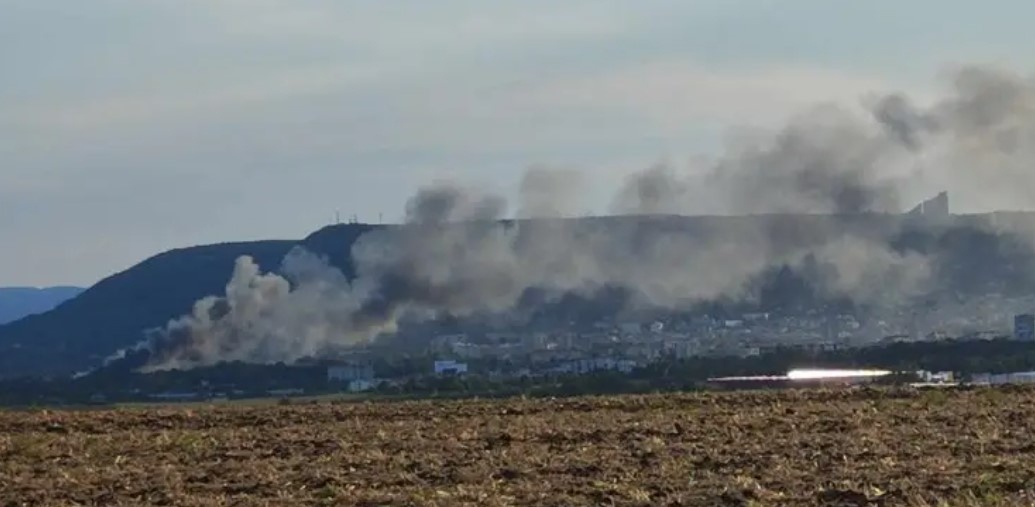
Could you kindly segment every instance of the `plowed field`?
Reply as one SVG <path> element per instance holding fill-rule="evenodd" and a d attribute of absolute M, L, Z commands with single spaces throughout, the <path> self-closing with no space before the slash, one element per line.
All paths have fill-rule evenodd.
<path fill-rule="evenodd" d="M 307 404 L 259 406 L 230 405 L 83 411 L 0 412 L 0 505 L 111 505 L 690 505 L 1031 505 L 1035 487 L 1035 389 L 924 391 L 862 389 L 716 393 L 537 400 Z"/>

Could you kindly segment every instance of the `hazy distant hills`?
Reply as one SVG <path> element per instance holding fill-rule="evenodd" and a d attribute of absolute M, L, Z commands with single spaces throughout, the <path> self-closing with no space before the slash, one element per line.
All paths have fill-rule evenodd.
<path fill-rule="evenodd" d="M 360 224 L 342 224 L 323 228 L 301 241 L 279 240 L 217 244 L 171 250 L 152 257 L 122 272 L 106 278 L 68 301 L 49 312 L 0 325 L 0 378 L 31 375 L 46 376 L 68 375 L 97 365 L 115 351 L 139 342 L 145 330 L 165 325 L 169 320 L 189 312 L 194 302 L 207 295 L 222 295 L 238 256 L 251 255 L 264 270 L 276 270 L 289 249 L 299 244 L 326 257 L 340 269 L 349 273 L 348 253 L 354 240 L 375 226 Z"/>
<path fill-rule="evenodd" d="M 0 326 L 0 378 L 30 375 L 45 376 L 67 375 L 99 365 L 111 353 L 141 341 L 145 330 L 165 325 L 169 320 L 189 312 L 194 302 L 207 295 L 222 295 L 238 255 L 252 255 L 264 270 L 277 270 L 287 251 L 299 244 L 324 256 L 349 275 L 352 269 L 348 255 L 354 242 L 364 233 L 381 226 L 345 224 L 322 228 L 301 241 L 279 240 L 218 244 L 179 249 L 161 253 L 106 279 L 50 311 Z M 1006 286 L 1021 292 L 1035 292 L 1035 257 L 1028 246 L 1000 238 L 973 225 L 991 220 L 1015 222 L 1015 228 L 1035 231 L 1035 214 L 1022 213 L 997 216 L 955 216 L 954 225 L 922 226 L 895 238 L 896 247 L 936 255 L 938 272 L 948 280 L 944 287 L 951 293 L 998 290 Z M 837 234 L 848 228 L 897 231 L 903 216 L 875 215 L 842 220 L 833 228 L 820 216 L 692 217 L 615 217 L 571 219 L 581 229 L 612 231 L 626 226 L 638 232 L 632 239 L 649 247 L 658 231 L 700 237 L 718 231 L 754 234 L 763 230 L 788 243 L 810 243 L 818 236 Z M 801 280 L 776 273 L 772 287 L 762 287 L 762 300 L 785 301 L 792 297 Z"/>
<path fill-rule="evenodd" d="M 77 287 L 59 286 L 57 287 L 38 288 L 30 287 L 0 287 L 0 324 L 11 322 L 29 315 L 41 313 L 51 310 L 59 304 L 80 294 L 84 289 Z"/>
<path fill-rule="evenodd" d="M 204 296 L 222 293 L 237 257 L 245 254 L 253 256 L 265 267 L 275 268 L 296 241 L 258 241 L 254 242 L 220 244 L 178 249 L 159 254 L 102 281 L 49 312 L 31 316 L 0 326 L 0 378 L 30 375 L 68 375 L 96 365 L 114 351 L 141 341 L 143 330 L 163 325 L 170 319 L 188 312 L 196 300 Z"/>

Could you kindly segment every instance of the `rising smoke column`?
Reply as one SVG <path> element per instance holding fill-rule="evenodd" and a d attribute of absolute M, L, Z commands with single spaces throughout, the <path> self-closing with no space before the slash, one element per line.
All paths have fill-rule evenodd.
<path fill-rule="evenodd" d="M 242 256 L 237 260 L 224 296 L 203 298 L 196 303 L 190 314 L 172 321 L 149 340 L 152 355 L 148 369 L 186 368 L 211 365 L 224 361 L 239 361 L 255 363 L 291 362 L 301 358 L 321 354 L 329 344 L 359 343 L 376 330 L 363 328 L 351 320 L 364 298 L 362 288 L 351 285 L 340 271 L 328 265 L 325 260 L 297 247 L 287 254 L 281 266 L 281 274 L 264 274 L 250 257 Z"/>
<path fill-rule="evenodd" d="M 350 254 L 356 277 L 350 281 L 320 258 L 299 248 L 286 256 L 279 274 L 265 274 L 246 256 L 238 261 L 224 296 L 201 299 L 191 314 L 173 321 L 150 341 L 151 369 L 193 367 L 234 360 L 263 363 L 290 362 L 394 332 L 403 317 L 423 319 L 444 315 L 463 317 L 514 310 L 530 289 L 545 294 L 546 302 L 572 293 L 590 296 L 609 287 L 628 289 L 637 306 L 674 309 L 720 297 L 749 301 L 759 296 L 754 282 L 760 274 L 784 266 L 815 269 L 810 282 L 821 295 L 888 304 L 931 289 L 932 260 L 920 252 L 904 252 L 888 245 L 901 229 L 899 187 L 958 184 L 975 190 L 977 180 L 1030 189 L 1033 179 L 1018 158 L 1032 154 L 1032 84 L 1008 73 L 968 67 L 955 74 L 951 95 L 927 107 L 917 107 L 903 94 L 887 95 L 873 102 L 869 118 L 832 106 L 819 106 L 797 115 L 770 137 L 740 144 L 718 158 L 703 175 L 660 165 L 630 176 L 614 198 L 613 211 L 628 217 L 572 220 L 549 217 L 570 213 L 569 197 L 580 184 L 578 174 L 537 168 L 526 175 L 516 213 L 536 220 L 505 221 L 509 206 L 504 198 L 475 188 L 443 183 L 423 188 L 406 203 L 406 223 L 368 231 L 354 244 Z M 767 214 L 749 219 L 671 219 L 662 215 L 694 213 L 700 204 L 719 201 L 729 214 Z M 983 162 L 978 166 L 966 166 L 957 160 Z"/>
<path fill-rule="evenodd" d="M 991 67 L 965 66 L 951 73 L 949 81 L 949 95 L 925 107 L 916 106 L 902 94 L 889 95 L 875 105 L 875 114 L 884 128 L 900 138 L 907 140 L 920 160 L 918 179 L 928 184 L 928 188 L 948 190 L 957 202 L 968 208 L 986 211 L 998 209 L 1032 209 L 1035 175 L 1031 162 L 1035 156 L 1035 82 L 1009 70 Z"/>

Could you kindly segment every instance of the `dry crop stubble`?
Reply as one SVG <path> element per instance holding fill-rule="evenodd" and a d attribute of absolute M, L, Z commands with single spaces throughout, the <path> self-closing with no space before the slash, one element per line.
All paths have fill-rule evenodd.
<path fill-rule="evenodd" d="M 229 405 L 81 411 L 0 412 L 0 505 L 602 505 L 1030 505 L 1035 488 L 1034 389 L 923 391 L 863 389 L 709 393 L 535 400 L 531 399 L 245 406 Z"/>

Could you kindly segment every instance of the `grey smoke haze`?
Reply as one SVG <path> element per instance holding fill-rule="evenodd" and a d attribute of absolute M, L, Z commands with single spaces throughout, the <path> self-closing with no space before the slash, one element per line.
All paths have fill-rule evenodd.
<path fill-rule="evenodd" d="M 302 249 L 295 249 L 286 256 L 281 267 L 282 275 L 262 273 L 250 257 L 238 258 L 224 296 L 204 298 L 196 303 L 190 315 L 174 320 L 152 340 L 152 344 L 174 343 L 178 346 L 169 349 L 155 348 L 154 367 L 186 367 L 213 364 L 220 361 L 266 362 L 280 360 L 288 361 L 320 353 L 327 345 L 360 340 L 375 329 L 358 325 L 352 319 L 364 297 L 361 285 L 350 285 L 341 272 L 329 266 L 325 261 Z"/>
<path fill-rule="evenodd" d="M 153 339 L 151 369 L 208 365 L 221 361 L 288 362 L 395 332 L 400 319 L 489 314 L 514 310 L 530 288 L 557 298 L 568 293 L 591 295 L 607 286 L 629 289 L 637 306 L 675 308 L 720 297 L 748 300 L 758 297 L 753 281 L 761 273 L 780 266 L 815 267 L 814 289 L 825 296 L 846 297 L 862 303 L 889 305 L 932 288 L 932 260 L 920 254 L 901 254 L 888 246 L 903 222 L 892 215 L 902 210 L 901 188 L 968 190 L 970 200 L 993 195 L 1030 199 L 1034 177 L 1028 167 L 1033 144 L 1033 84 L 1007 72 L 968 66 L 954 74 L 950 96 L 926 107 L 915 106 L 904 94 L 888 94 L 873 102 L 866 116 L 829 104 L 805 111 L 769 137 L 741 142 L 703 171 L 658 165 L 630 176 L 612 200 L 614 212 L 632 217 L 580 220 L 549 218 L 570 213 L 586 174 L 537 168 L 525 174 L 515 215 L 540 219 L 501 223 L 510 213 L 506 199 L 481 189 L 443 182 L 419 190 L 406 204 L 406 223 L 369 232 L 357 241 L 350 254 L 357 276 L 350 281 L 320 258 L 298 248 L 285 258 L 279 274 L 265 274 L 248 258 L 239 259 L 224 296 L 201 299 L 191 314 L 172 322 Z M 762 220 L 687 223 L 653 215 L 693 213 L 718 203 L 730 214 L 774 214 Z"/>
<path fill-rule="evenodd" d="M 666 166 L 658 166 L 630 177 L 614 205 L 614 210 L 623 213 L 665 213 L 682 214 L 699 211 L 701 203 L 714 202 L 717 195 L 723 207 L 719 212 L 737 214 L 781 213 L 812 214 L 879 212 L 895 212 L 899 207 L 894 171 L 896 158 L 905 156 L 902 143 L 879 129 L 874 123 L 835 106 L 819 106 L 794 117 L 782 130 L 760 141 L 745 140 L 736 151 L 725 154 L 703 175 L 679 171 Z"/>
<path fill-rule="evenodd" d="M 473 220 L 479 221 L 500 219 L 506 210 L 506 201 L 502 197 L 481 192 L 477 189 L 466 188 L 453 184 L 441 183 L 424 189 L 406 202 L 405 218 L 407 223 L 418 224 L 440 224 Z"/>
<path fill-rule="evenodd" d="M 933 119 L 923 114 L 914 107 L 908 98 L 899 94 L 889 94 L 877 100 L 872 109 L 875 119 L 886 128 L 888 132 L 904 145 L 912 149 L 920 148 L 921 142 L 920 136 L 934 129 Z"/>
<path fill-rule="evenodd" d="M 150 254 L 188 244 L 296 236 L 333 220 L 335 210 L 368 221 L 401 220 L 405 198 L 442 169 L 465 181 L 518 182 L 522 166 L 537 163 L 612 173 L 590 179 L 597 189 L 578 213 L 607 213 L 606 188 L 616 188 L 617 168 L 639 169 L 664 158 L 680 169 L 687 158 L 719 151 L 725 127 L 770 127 L 804 104 L 827 101 L 850 105 L 870 91 L 906 90 L 914 105 L 925 109 L 938 94 L 932 80 L 947 57 L 959 61 L 992 61 L 1029 71 L 1033 2 L 1010 0 L 994 3 L 932 0 L 863 2 L 698 0 L 687 2 L 516 1 L 408 3 L 405 16 L 377 1 L 151 1 L 12 0 L 3 2 L 0 89 L 0 229 L 6 236 L 0 255 L 0 281 L 7 285 L 88 285 Z M 988 202 L 954 200 L 957 210 L 980 212 Z M 903 192 L 903 206 L 929 196 L 912 188 Z"/>
<path fill-rule="evenodd" d="M 583 174 L 576 170 L 541 167 L 534 167 L 527 170 L 523 176 L 520 186 L 520 207 L 516 213 L 518 218 L 551 218 L 572 216 L 578 212 L 582 203 L 581 197 L 586 181 Z"/>
<path fill-rule="evenodd" d="M 948 95 L 925 106 L 918 106 L 904 93 L 887 93 L 863 102 L 869 114 L 859 114 L 844 105 L 822 104 L 796 115 L 782 128 L 766 137 L 736 139 L 735 146 L 707 167 L 674 168 L 663 164 L 630 176 L 613 203 L 612 210 L 619 213 L 660 214 L 717 213 L 725 214 L 899 212 L 904 207 L 902 189 L 911 189 L 910 202 L 947 189 L 957 201 L 976 209 L 1031 209 L 1035 187 L 1035 173 L 1030 165 L 1035 155 L 1035 83 L 1009 70 L 969 65 L 950 73 Z"/>

